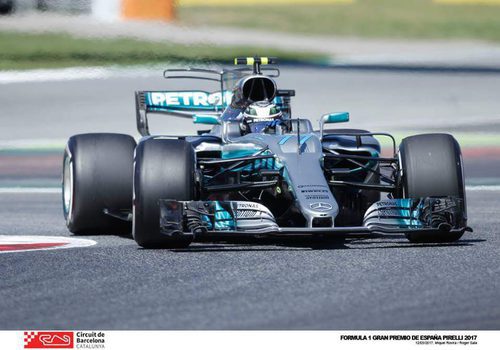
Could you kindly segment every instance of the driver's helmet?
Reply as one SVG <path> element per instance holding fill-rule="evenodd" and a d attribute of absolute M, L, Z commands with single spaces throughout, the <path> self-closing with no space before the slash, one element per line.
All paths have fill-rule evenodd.
<path fill-rule="evenodd" d="M 265 128 L 274 127 L 280 122 L 283 115 L 280 109 L 275 105 L 267 101 L 262 101 L 253 103 L 247 107 L 243 113 L 243 127 L 247 129 L 247 132 L 251 132 L 255 133 L 262 132 Z"/>

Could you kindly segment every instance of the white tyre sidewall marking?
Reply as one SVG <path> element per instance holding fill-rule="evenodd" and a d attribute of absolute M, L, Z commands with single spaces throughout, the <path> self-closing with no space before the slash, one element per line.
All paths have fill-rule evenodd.
<path fill-rule="evenodd" d="M 137 145 L 134 150 L 133 159 L 133 190 L 132 197 L 133 195 L 132 212 L 132 236 L 135 241 L 136 221 L 136 185 L 135 187 L 136 179 L 136 170 L 137 162 L 136 155 Z"/>
<path fill-rule="evenodd" d="M 67 225 L 71 222 L 72 218 L 72 214 L 74 202 L 74 175 L 72 154 L 67 147 L 67 152 L 68 156 L 65 160 L 63 176 L 63 201 L 64 209 L 66 216 L 66 223 Z"/>

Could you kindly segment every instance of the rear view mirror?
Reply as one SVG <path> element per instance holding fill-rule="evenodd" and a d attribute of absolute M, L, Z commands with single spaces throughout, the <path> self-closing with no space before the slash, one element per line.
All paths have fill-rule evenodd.
<path fill-rule="evenodd" d="M 335 113 L 327 114 L 322 117 L 322 120 L 325 124 L 330 123 L 335 123 L 348 122 L 349 120 L 349 113 L 347 112 L 337 112 Z"/>
<path fill-rule="evenodd" d="M 337 123 L 348 122 L 349 120 L 349 113 L 347 112 L 337 112 L 328 114 L 322 116 L 320 120 L 320 137 L 322 140 L 323 136 L 323 132 L 324 124 Z"/>
<path fill-rule="evenodd" d="M 196 114 L 194 115 L 193 116 L 193 123 L 198 124 L 215 125 L 219 125 L 222 123 L 221 122 L 218 116 L 214 115 L 206 115 Z"/>

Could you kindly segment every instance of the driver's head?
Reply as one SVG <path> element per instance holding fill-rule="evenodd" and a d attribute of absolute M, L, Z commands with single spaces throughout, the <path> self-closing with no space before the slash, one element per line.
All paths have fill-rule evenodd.
<path fill-rule="evenodd" d="M 243 123 L 248 127 L 250 132 L 261 132 L 265 128 L 276 123 L 276 121 L 281 120 L 283 115 L 280 109 L 275 105 L 267 101 L 261 101 L 250 104 L 243 113 Z"/>

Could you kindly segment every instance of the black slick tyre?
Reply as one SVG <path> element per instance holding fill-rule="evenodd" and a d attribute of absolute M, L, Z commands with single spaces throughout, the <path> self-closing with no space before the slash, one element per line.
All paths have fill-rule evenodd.
<path fill-rule="evenodd" d="M 185 248 L 192 242 L 192 238 L 188 236 L 168 236 L 160 233 L 160 214 L 159 199 L 169 199 L 183 201 L 195 199 L 195 154 L 191 144 L 183 140 L 155 138 L 151 137 L 139 143 L 136 150 L 134 166 L 133 234 L 135 241 L 144 248 Z"/>
<path fill-rule="evenodd" d="M 63 210 L 68 229 L 75 234 L 105 234 L 109 233 L 130 234 L 131 230 L 130 223 L 105 214 L 105 210 L 117 212 L 126 212 L 132 210 L 133 166 L 133 155 L 136 144 L 134 139 L 130 136 L 121 134 L 99 133 L 74 135 L 69 139 L 65 150 L 63 162 Z"/>

